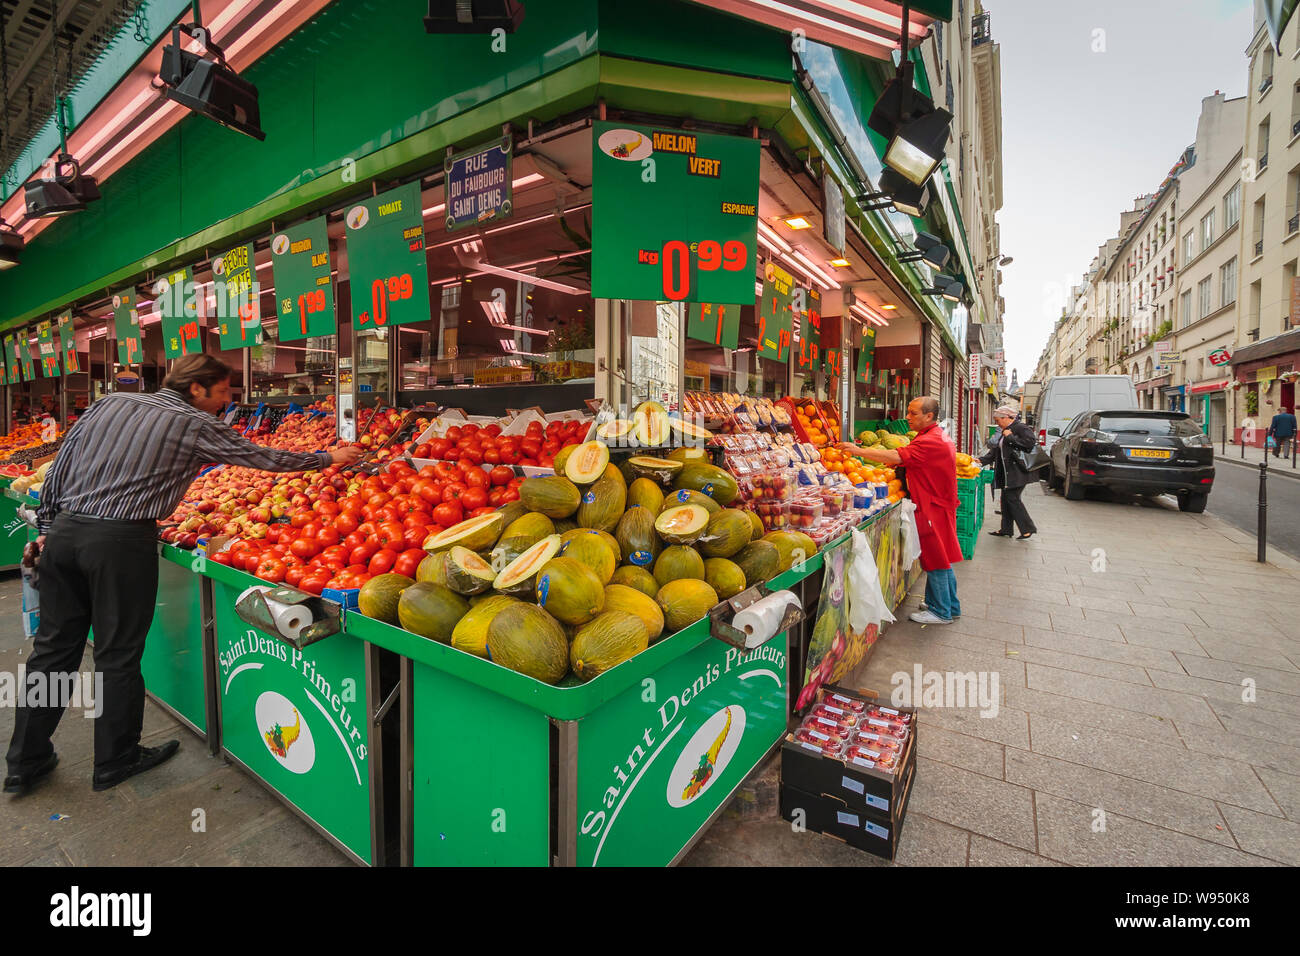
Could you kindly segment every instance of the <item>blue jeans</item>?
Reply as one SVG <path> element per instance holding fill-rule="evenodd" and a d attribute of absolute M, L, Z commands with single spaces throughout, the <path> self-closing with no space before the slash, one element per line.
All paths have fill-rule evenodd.
<path fill-rule="evenodd" d="M 948 621 L 961 614 L 961 607 L 957 595 L 955 572 L 950 567 L 946 569 L 926 572 L 925 602 L 930 612 Z"/>

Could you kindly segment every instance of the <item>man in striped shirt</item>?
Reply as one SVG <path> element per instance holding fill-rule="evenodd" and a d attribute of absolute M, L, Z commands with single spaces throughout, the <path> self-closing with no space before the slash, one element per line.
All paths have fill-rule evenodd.
<path fill-rule="evenodd" d="M 180 748 L 176 739 L 154 748 L 140 746 L 145 690 L 140 666 L 145 639 L 154 614 L 158 585 L 157 521 L 172 513 L 203 464 L 217 462 L 283 472 L 314 469 L 357 461 L 362 450 L 352 447 L 304 454 L 262 447 L 243 439 L 214 415 L 230 402 L 230 370 L 217 359 L 202 353 L 177 360 L 158 393 L 106 395 L 87 410 L 65 439 L 43 485 L 39 512 L 41 623 L 26 669 L 28 683 L 53 686 L 79 671 L 89 628 L 93 627 L 96 676 L 102 675 L 102 713 L 96 718 L 94 790 L 105 790 L 166 760 Z M 51 740 L 66 702 L 46 700 L 44 706 L 20 704 L 8 753 L 4 792 L 22 794 L 58 764 Z"/>

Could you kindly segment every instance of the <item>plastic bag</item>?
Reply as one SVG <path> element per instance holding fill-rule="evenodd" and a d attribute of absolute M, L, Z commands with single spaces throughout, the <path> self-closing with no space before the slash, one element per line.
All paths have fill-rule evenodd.
<path fill-rule="evenodd" d="M 912 500 L 904 498 L 900 503 L 900 514 L 902 522 L 904 542 L 903 567 L 908 568 L 921 556 L 921 548 L 915 514 L 916 506 Z"/>
<path fill-rule="evenodd" d="M 855 529 L 852 533 L 852 557 L 847 574 L 848 618 L 850 629 L 854 632 L 864 631 L 872 624 L 895 621 L 881 589 L 876 560 L 866 536 L 861 530 Z"/>

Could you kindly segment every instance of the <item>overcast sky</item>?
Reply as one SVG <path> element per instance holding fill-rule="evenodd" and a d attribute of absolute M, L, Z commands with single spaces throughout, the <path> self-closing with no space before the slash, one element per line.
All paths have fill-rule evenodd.
<path fill-rule="evenodd" d="M 999 214 L 1003 252 L 1016 260 L 1004 269 L 1005 337 L 1008 369 L 1018 368 L 1022 382 L 1032 373 L 1070 284 L 1078 281 L 1102 242 L 1118 230 L 1119 215 L 1139 195 L 1156 190 L 1187 145 L 1194 143 L 1201 99 L 1218 89 L 1231 98 L 1245 93 L 1248 65 L 1244 52 L 1252 36 L 1253 2 L 1247 0 L 983 0 L 991 16 L 992 39 L 1000 44 L 1003 127 L 1004 205 Z"/>

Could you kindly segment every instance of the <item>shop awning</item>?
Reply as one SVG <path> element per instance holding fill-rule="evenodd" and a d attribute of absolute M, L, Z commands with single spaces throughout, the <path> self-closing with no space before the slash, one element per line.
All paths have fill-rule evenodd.
<path fill-rule="evenodd" d="M 696 3 L 786 31 L 800 30 L 810 40 L 845 49 L 876 59 L 889 60 L 893 52 L 898 50 L 901 27 L 901 4 L 887 0 L 741 0 L 694 0 Z M 935 20 L 950 20 L 952 16 L 952 0 L 922 0 L 909 6 L 909 47 L 914 46 L 924 38 Z"/>
<path fill-rule="evenodd" d="M 1169 383 L 1171 376 L 1163 376 L 1143 382 L 1137 383 L 1135 387 L 1139 391 L 1151 391 L 1157 388 L 1161 388 Z"/>
<path fill-rule="evenodd" d="M 1188 387 L 1188 394 L 1199 394 L 1223 389 L 1229 383 L 1229 379 L 1218 380 L 1194 384 Z"/>
<path fill-rule="evenodd" d="M 1254 360 L 1263 359 L 1293 351 L 1300 351 L 1300 328 L 1296 328 L 1265 340 L 1240 347 L 1232 354 L 1232 365 L 1237 366 Z"/>

